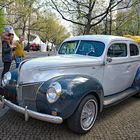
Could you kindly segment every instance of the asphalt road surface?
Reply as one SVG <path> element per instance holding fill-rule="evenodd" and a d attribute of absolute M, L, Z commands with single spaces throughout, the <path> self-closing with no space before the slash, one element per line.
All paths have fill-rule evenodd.
<path fill-rule="evenodd" d="M 116 105 L 106 109 L 100 114 L 98 116 L 96 123 L 89 133 L 85 135 L 78 135 L 70 131 L 67 126 L 66 122 L 60 125 L 56 125 L 37 120 L 30 118 L 28 122 L 24 122 L 24 117 L 23 115 L 16 112 L 7 108 L 0 111 L 0 140 L 53 140 L 140 140 L 140 98 L 136 98 L 132 97 Z M 40 55 L 42 56 L 42 54 L 34 54 L 36 57 Z"/>

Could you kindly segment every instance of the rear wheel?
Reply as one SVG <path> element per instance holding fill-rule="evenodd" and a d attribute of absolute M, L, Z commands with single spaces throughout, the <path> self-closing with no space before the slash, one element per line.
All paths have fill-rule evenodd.
<path fill-rule="evenodd" d="M 77 133 L 83 134 L 87 132 L 91 129 L 94 124 L 97 117 L 98 111 L 98 103 L 96 98 L 92 95 L 89 95 L 87 96 L 83 99 L 74 113 L 68 120 L 68 125 L 70 129 Z"/>

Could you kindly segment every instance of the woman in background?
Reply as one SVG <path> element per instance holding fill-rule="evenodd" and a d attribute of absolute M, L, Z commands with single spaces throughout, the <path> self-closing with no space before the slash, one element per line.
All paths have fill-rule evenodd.
<path fill-rule="evenodd" d="M 9 34 L 7 34 L 6 38 L 2 40 L 2 61 L 4 64 L 3 71 L 1 77 L 2 78 L 3 78 L 4 74 L 9 71 L 11 65 L 12 59 L 12 50 L 14 47 L 12 44 L 13 34 L 9 32 Z"/>
<path fill-rule="evenodd" d="M 19 41 L 15 42 L 14 46 L 15 44 L 14 56 L 16 64 L 16 68 L 18 68 L 20 63 L 21 63 L 21 62 L 25 55 L 24 52 L 24 48 L 22 44 L 24 40 L 24 35 L 21 35 Z"/>

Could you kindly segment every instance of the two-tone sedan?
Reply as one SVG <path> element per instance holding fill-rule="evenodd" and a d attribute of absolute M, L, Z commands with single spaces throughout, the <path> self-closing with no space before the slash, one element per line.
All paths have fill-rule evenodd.
<path fill-rule="evenodd" d="M 130 39 L 122 37 L 105 35 L 86 35 L 84 36 L 79 36 L 66 39 L 61 45 L 57 56 L 46 57 L 27 60 L 21 63 L 19 68 L 5 74 L 2 83 L 3 86 L 2 91 L 1 104 L 2 106 L 6 105 L 20 113 L 24 114 L 26 122 L 30 116 L 31 117 L 48 122 L 60 124 L 66 119 L 70 129 L 71 129 L 75 132 L 83 134 L 90 130 L 94 124 L 98 115 L 104 108 L 117 103 L 133 95 L 140 96 L 140 49 L 137 43 Z"/>

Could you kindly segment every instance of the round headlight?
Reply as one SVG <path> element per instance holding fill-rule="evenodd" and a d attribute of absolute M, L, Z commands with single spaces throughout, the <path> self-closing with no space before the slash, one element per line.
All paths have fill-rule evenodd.
<path fill-rule="evenodd" d="M 6 72 L 8 73 L 4 74 L 2 81 L 2 85 L 5 86 L 8 84 L 9 84 L 9 82 L 11 79 L 11 73 L 10 72 Z"/>
<path fill-rule="evenodd" d="M 60 83 L 56 82 L 50 85 L 48 90 L 47 91 L 46 96 L 49 103 L 53 103 L 57 101 L 59 98 L 61 94 L 62 89 Z"/>

